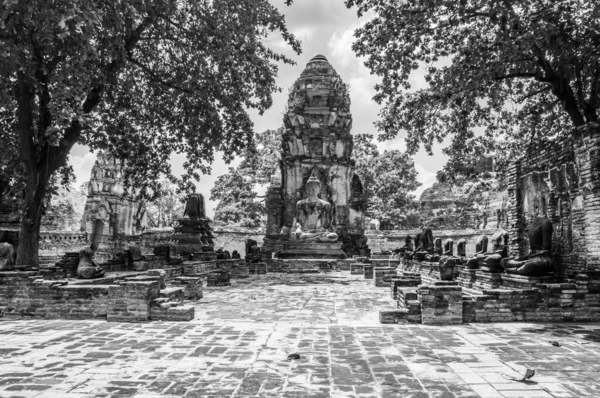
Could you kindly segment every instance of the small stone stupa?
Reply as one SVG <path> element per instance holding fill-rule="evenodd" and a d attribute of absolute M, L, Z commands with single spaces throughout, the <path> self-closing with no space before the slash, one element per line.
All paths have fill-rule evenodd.
<path fill-rule="evenodd" d="M 216 258 L 214 251 L 214 244 L 212 230 L 210 226 L 210 220 L 206 217 L 204 197 L 198 193 L 188 195 L 184 212 L 183 217 L 178 220 L 178 224 L 174 229 L 174 239 L 177 243 L 177 254 L 187 257 L 191 256 L 203 260 L 212 260 Z"/>
<path fill-rule="evenodd" d="M 282 156 L 281 175 L 273 176 L 267 195 L 267 228 L 263 248 L 268 252 L 276 252 L 279 258 L 341 258 L 369 253 L 364 232 L 364 214 L 366 202 L 360 179 L 355 173 L 352 155 L 353 142 L 351 133 L 352 119 L 348 87 L 322 54 L 311 59 L 299 78 L 291 89 L 284 121 L 285 129 L 282 139 Z"/>

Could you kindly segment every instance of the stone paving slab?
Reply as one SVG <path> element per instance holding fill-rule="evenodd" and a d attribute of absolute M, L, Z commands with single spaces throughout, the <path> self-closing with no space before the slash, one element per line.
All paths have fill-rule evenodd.
<path fill-rule="evenodd" d="M 596 324 L 481 324 L 448 326 L 398 325 L 380 325 L 377 311 L 394 306 L 387 289 L 375 287 L 362 277 L 340 272 L 325 274 L 268 274 L 232 281 L 232 287 L 207 287 L 204 299 L 195 303 L 196 319 L 191 322 L 157 322 L 138 324 L 80 321 L 0 318 L 0 397 L 67 397 L 134 397 L 138 398 L 181 397 L 465 397 L 600 397 L 600 326 Z M 536 369 L 536 375 L 528 382 L 517 382 L 527 367 Z M 288 361 L 287 354 L 299 352 L 301 359 Z M 560 341 L 561 347 L 552 346 L 551 341 Z"/>

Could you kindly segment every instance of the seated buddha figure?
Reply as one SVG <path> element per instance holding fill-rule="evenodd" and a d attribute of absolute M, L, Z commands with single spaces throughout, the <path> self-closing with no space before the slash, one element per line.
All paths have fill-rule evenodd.
<path fill-rule="evenodd" d="M 466 239 L 462 238 L 457 243 L 457 261 L 460 265 L 467 261 L 466 260 Z"/>
<path fill-rule="evenodd" d="M 477 239 L 476 244 L 476 253 L 471 256 L 465 263 L 465 268 L 470 269 L 478 269 L 482 263 L 484 258 L 486 257 L 485 253 L 487 253 L 488 240 L 487 236 L 482 235 Z"/>
<path fill-rule="evenodd" d="M 527 276 L 541 276 L 552 272 L 554 263 L 551 254 L 552 239 L 553 227 L 551 221 L 546 218 L 538 218 L 529 228 L 528 233 L 530 250 L 529 254 L 515 258 L 506 258 L 502 260 L 502 264 L 507 273 L 514 273 Z"/>
<path fill-rule="evenodd" d="M 96 263 L 93 259 L 94 255 L 94 251 L 90 247 L 86 247 L 79 252 L 79 261 L 77 269 L 77 277 L 84 279 L 91 279 L 100 278 L 104 276 L 105 270 Z"/>
<path fill-rule="evenodd" d="M 502 230 L 497 232 L 491 237 L 492 251 L 484 254 L 487 256 L 483 260 L 481 266 L 481 270 L 487 272 L 502 272 L 504 269 L 502 265 L 502 260 L 508 256 L 508 252 L 509 236 L 508 232 Z"/>
<path fill-rule="evenodd" d="M 442 240 L 441 238 L 435 238 L 434 242 L 434 246 L 433 253 L 429 255 L 426 256 L 426 260 L 430 262 L 439 262 L 442 255 L 443 255 L 443 251 Z"/>
<path fill-rule="evenodd" d="M 459 259 L 453 255 L 454 240 L 448 238 L 444 243 L 443 253 L 439 260 L 440 280 L 452 280 L 454 276 L 454 269 Z"/>
<path fill-rule="evenodd" d="M 338 241 L 338 235 L 333 230 L 333 222 L 332 205 L 328 202 L 318 197 L 321 190 L 321 183 L 313 172 L 306 184 L 306 188 L 307 198 L 297 202 L 296 205 L 295 219 L 293 225 L 299 224 L 300 228 L 297 235 L 298 240 L 310 241 L 333 242 Z"/>
<path fill-rule="evenodd" d="M 404 254 L 403 258 L 407 260 L 412 260 L 414 257 L 416 252 L 419 248 L 421 243 L 420 240 L 421 234 L 417 234 L 414 239 L 414 243 L 412 241 L 408 249 Z M 408 240 L 411 237 L 407 237 Z"/>
<path fill-rule="evenodd" d="M 412 252 L 414 249 L 412 239 L 410 236 L 406 236 L 404 241 L 404 245 L 393 250 L 393 253 L 399 255 L 400 257 L 404 257 L 404 255 L 408 252 Z"/>
<path fill-rule="evenodd" d="M 428 227 L 423 229 L 422 233 L 420 235 L 420 243 L 419 247 L 415 251 L 416 259 L 420 261 L 425 261 L 427 255 L 433 254 L 434 248 L 434 241 L 432 232 L 431 228 Z"/>

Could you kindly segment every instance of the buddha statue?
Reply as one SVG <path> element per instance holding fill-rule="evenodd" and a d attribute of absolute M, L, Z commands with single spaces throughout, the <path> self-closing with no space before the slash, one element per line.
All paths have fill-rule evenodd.
<path fill-rule="evenodd" d="M 465 266 L 468 269 L 478 269 L 482 263 L 484 258 L 486 257 L 485 254 L 487 252 L 488 240 L 487 236 L 482 235 L 477 239 L 476 244 L 476 252 L 466 261 Z"/>
<path fill-rule="evenodd" d="M 502 260 L 508 256 L 509 233 L 505 231 L 497 231 L 491 238 L 492 248 L 492 252 L 485 253 L 486 256 L 483 260 L 481 266 L 481 270 L 487 272 L 502 272 L 504 269 L 502 265 Z"/>
<path fill-rule="evenodd" d="M 93 260 L 94 252 L 91 247 L 86 247 L 79 252 L 79 263 L 77 269 L 77 277 L 84 279 L 94 279 L 103 277 L 106 271 L 101 267 Z"/>
<path fill-rule="evenodd" d="M 433 234 L 431 228 L 428 227 L 423 229 L 420 235 L 420 243 L 419 247 L 415 251 L 415 253 L 417 260 L 422 261 L 426 260 L 426 256 L 433 254 L 434 250 L 434 243 Z"/>
<path fill-rule="evenodd" d="M 454 241 L 451 239 L 447 239 L 444 243 L 443 251 L 442 255 L 439 260 L 439 264 L 440 280 L 453 280 L 454 276 L 454 270 L 458 260 L 458 258 L 453 255 L 453 251 Z"/>
<path fill-rule="evenodd" d="M 530 227 L 528 231 L 530 251 L 528 255 L 521 256 L 517 258 L 506 258 L 502 260 L 502 264 L 507 273 L 514 273 L 527 276 L 541 276 L 552 272 L 554 263 L 551 254 L 553 227 L 551 221 L 546 218 L 538 218 Z"/>
<path fill-rule="evenodd" d="M 16 252 L 13 245 L 7 242 L 2 242 L 0 245 L 0 270 L 5 271 L 11 270 L 14 266 L 16 262 Z"/>
<path fill-rule="evenodd" d="M 231 254 L 231 259 L 240 259 L 241 257 L 241 256 L 237 250 L 233 250 L 233 252 Z"/>
<path fill-rule="evenodd" d="M 404 259 L 408 260 L 412 260 L 415 256 L 417 251 L 419 251 L 421 247 L 421 233 L 420 233 L 415 236 L 411 251 L 407 251 L 404 256 Z"/>
<path fill-rule="evenodd" d="M 205 209 L 204 197 L 200 194 L 195 193 L 188 195 L 186 202 L 186 206 L 184 212 L 184 218 L 187 217 L 191 219 L 206 218 Z"/>
<path fill-rule="evenodd" d="M 393 253 L 396 254 L 401 255 L 399 256 L 404 257 L 407 252 L 411 252 L 415 249 L 414 248 L 411 236 L 406 236 L 404 241 L 404 245 L 393 250 Z"/>
<path fill-rule="evenodd" d="M 321 190 L 321 184 L 314 172 L 306 183 L 306 188 L 307 198 L 297 202 L 295 218 L 292 225 L 299 225 L 300 231 L 296 230 L 297 239 L 304 241 L 334 242 L 338 240 L 338 235 L 333 230 L 333 222 L 332 205 L 328 202 L 318 197 Z"/>
<path fill-rule="evenodd" d="M 457 256 L 457 264 L 462 264 L 467 261 L 466 260 L 466 239 L 462 238 L 458 240 L 457 245 L 456 258 Z"/>
<path fill-rule="evenodd" d="M 439 262 L 441 257 L 443 253 L 442 240 L 441 238 L 435 238 L 434 242 L 434 246 L 433 253 L 429 255 L 426 256 L 426 261 L 433 262 Z"/>

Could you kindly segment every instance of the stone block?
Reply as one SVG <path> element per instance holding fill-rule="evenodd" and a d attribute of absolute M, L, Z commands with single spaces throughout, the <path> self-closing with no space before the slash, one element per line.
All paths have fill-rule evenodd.
<path fill-rule="evenodd" d="M 364 273 L 364 264 L 357 262 L 353 263 L 352 263 L 350 267 L 350 273 L 353 275 L 363 275 Z"/>
<path fill-rule="evenodd" d="M 463 304 L 462 287 L 458 286 L 446 285 L 439 286 L 431 285 L 426 287 L 420 286 L 417 291 L 421 307 L 421 320 L 423 324 L 459 324 L 463 322 Z"/>
<path fill-rule="evenodd" d="M 405 319 L 409 312 L 405 309 L 392 309 L 388 310 L 379 310 L 379 317 L 380 323 L 385 324 L 396 324 L 401 322 Z"/>
<path fill-rule="evenodd" d="M 373 279 L 373 266 L 371 265 L 364 265 L 363 268 L 363 274 L 365 279 Z"/>
<path fill-rule="evenodd" d="M 107 321 L 124 322 L 144 322 L 149 320 L 150 316 L 150 302 L 159 296 L 159 281 L 125 281 L 119 285 L 109 286 L 108 292 Z"/>
<path fill-rule="evenodd" d="M 195 311 L 193 306 L 174 306 L 167 305 L 163 307 L 161 306 L 153 306 L 150 311 L 150 316 L 151 320 L 156 321 L 189 321 L 195 318 Z"/>

